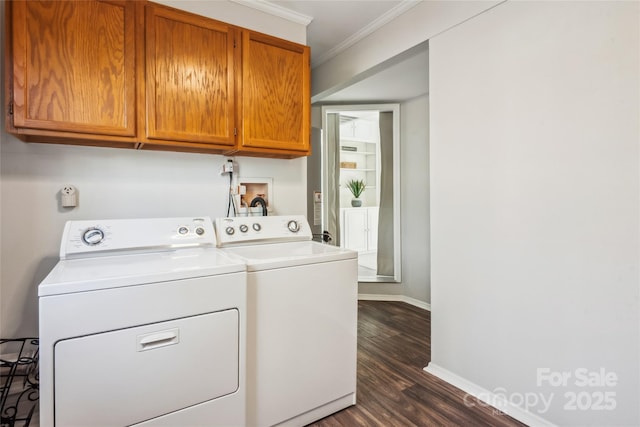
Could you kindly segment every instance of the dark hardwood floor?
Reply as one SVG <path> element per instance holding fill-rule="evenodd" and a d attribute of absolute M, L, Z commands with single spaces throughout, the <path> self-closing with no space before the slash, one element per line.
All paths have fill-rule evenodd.
<path fill-rule="evenodd" d="M 430 312 L 418 308 L 402 302 L 358 301 L 358 349 L 357 404 L 309 425 L 315 427 L 392 426 L 474 426 L 508 427 L 525 425 L 506 415 L 471 398 L 466 399 L 476 404 L 465 405 L 465 392 L 422 370 L 430 360 Z"/>

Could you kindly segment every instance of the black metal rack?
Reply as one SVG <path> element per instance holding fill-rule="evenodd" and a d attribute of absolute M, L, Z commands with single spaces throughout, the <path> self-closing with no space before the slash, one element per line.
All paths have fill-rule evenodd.
<path fill-rule="evenodd" d="M 38 366 L 39 344 L 38 338 L 22 338 L 6 339 L 0 338 L 0 426 L 14 427 L 18 425 L 29 426 L 32 417 L 38 405 L 39 393 L 39 373 Z"/>

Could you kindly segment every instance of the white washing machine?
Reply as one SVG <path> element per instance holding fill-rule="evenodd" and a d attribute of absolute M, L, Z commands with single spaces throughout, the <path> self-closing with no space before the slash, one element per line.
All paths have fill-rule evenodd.
<path fill-rule="evenodd" d="M 313 241 L 310 228 L 304 216 L 274 216 L 270 217 L 216 218 L 218 245 L 231 255 L 244 261 L 247 266 L 247 419 L 248 426 L 266 426 L 281 425 L 302 426 L 355 404 L 356 391 L 357 337 L 357 253 Z"/>
<path fill-rule="evenodd" d="M 226 256 L 218 249 L 211 219 L 204 217 L 87 221 L 70 221 L 65 225 L 60 252 L 60 261 L 39 286 L 40 386 L 40 427 L 93 426 L 245 426 L 246 269 L 243 264 Z"/>

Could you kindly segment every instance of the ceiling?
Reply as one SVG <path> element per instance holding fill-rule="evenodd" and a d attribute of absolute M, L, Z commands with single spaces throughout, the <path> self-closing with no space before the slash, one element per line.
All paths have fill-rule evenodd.
<path fill-rule="evenodd" d="M 311 48 L 312 69 L 347 49 L 391 20 L 406 12 L 420 2 L 414 0 L 232 0 L 302 24 L 307 25 L 307 43 Z M 428 53 L 426 43 L 419 49 L 412 49 L 411 54 L 402 54 L 377 67 L 375 72 L 371 73 L 353 84 L 318 101 L 323 103 L 330 102 L 340 103 L 349 102 L 357 103 L 370 102 L 396 102 L 412 98 L 428 92 Z"/>
<path fill-rule="evenodd" d="M 307 27 L 307 44 L 311 47 L 312 59 L 312 67 L 319 65 L 366 36 L 416 3 L 415 1 L 387 0 L 269 0 L 270 3 L 308 18 L 310 22 Z"/>

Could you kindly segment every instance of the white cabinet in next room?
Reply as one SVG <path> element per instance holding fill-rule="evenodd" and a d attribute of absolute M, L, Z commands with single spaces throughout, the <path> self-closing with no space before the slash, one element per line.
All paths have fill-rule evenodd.
<path fill-rule="evenodd" d="M 362 252 L 377 251 L 378 215 L 378 207 L 361 207 L 359 208 L 345 208 L 341 209 L 341 246 L 350 249 Z"/>

